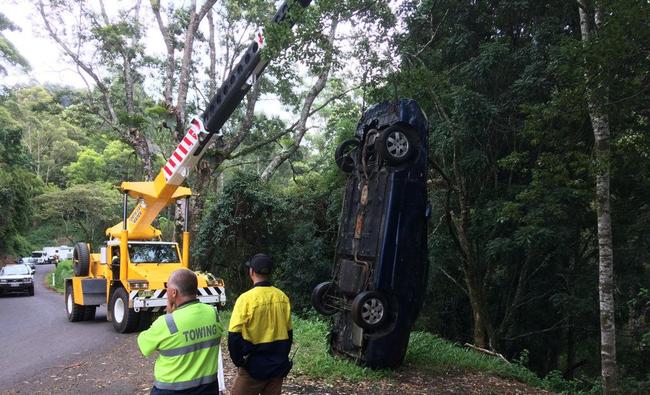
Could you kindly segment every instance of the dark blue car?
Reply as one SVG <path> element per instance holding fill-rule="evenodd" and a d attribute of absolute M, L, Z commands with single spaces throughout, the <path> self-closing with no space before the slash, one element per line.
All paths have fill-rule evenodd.
<path fill-rule="evenodd" d="M 427 254 L 427 232 L 428 204 L 426 184 L 427 170 L 427 143 L 428 125 L 426 117 L 414 100 L 404 99 L 397 101 L 380 103 L 367 110 L 359 121 L 354 139 L 344 141 L 336 150 L 335 159 L 339 168 L 348 174 L 336 249 L 333 278 L 314 287 L 311 304 L 322 314 L 335 315 L 330 338 L 330 350 L 335 354 L 353 358 L 363 364 L 374 368 L 397 367 L 402 363 L 407 348 L 410 331 L 421 307 L 425 291 L 428 267 Z"/>

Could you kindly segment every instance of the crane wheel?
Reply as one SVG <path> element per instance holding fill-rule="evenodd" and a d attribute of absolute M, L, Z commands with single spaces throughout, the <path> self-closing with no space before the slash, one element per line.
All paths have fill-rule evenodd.
<path fill-rule="evenodd" d="M 66 309 L 68 320 L 71 322 L 77 322 L 83 320 L 85 311 L 84 306 L 74 303 L 73 288 L 72 283 L 69 283 L 66 287 L 65 299 L 66 301 Z"/>
<path fill-rule="evenodd" d="M 87 243 L 80 242 L 75 245 L 73 252 L 73 267 L 75 276 L 87 276 L 89 272 L 90 262 L 90 254 Z"/>
<path fill-rule="evenodd" d="M 114 291 L 109 304 L 109 308 L 111 312 L 113 326 L 116 331 L 120 333 L 128 333 L 133 332 L 138 329 L 139 323 L 139 314 L 134 311 L 134 309 L 128 307 L 129 305 L 129 299 L 128 294 L 124 288 L 118 288 Z"/>

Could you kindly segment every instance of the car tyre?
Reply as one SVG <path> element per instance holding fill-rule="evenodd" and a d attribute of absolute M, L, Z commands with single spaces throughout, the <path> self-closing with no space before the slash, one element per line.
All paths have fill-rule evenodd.
<path fill-rule="evenodd" d="M 87 276 L 89 272 L 90 262 L 90 254 L 87 243 L 80 242 L 75 245 L 73 253 L 73 262 L 74 274 L 77 276 Z"/>
<path fill-rule="evenodd" d="M 364 291 L 357 295 L 353 300 L 351 306 L 351 315 L 354 323 L 363 328 L 369 330 L 377 329 L 383 326 L 388 318 L 388 306 L 386 297 L 382 293 L 375 291 Z"/>
<path fill-rule="evenodd" d="M 405 163 L 413 158 L 417 150 L 417 133 L 411 128 L 399 125 L 394 125 L 381 132 L 375 142 L 375 150 L 391 165 L 397 165 Z"/>
<path fill-rule="evenodd" d="M 111 313 L 113 326 L 116 331 L 120 333 L 128 333 L 133 332 L 138 328 L 139 322 L 139 314 L 134 311 L 134 309 L 128 307 L 129 298 L 128 294 L 124 288 L 117 288 L 112 295 L 109 306 Z"/>
<path fill-rule="evenodd" d="M 311 299 L 312 304 L 319 313 L 327 316 L 335 314 L 337 312 L 336 308 L 326 304 L 325 300 L 328 294 L 332 292 L 334 288 L 334 284 L 331 282 L 324 282 L 319 284 L 313 289 Z"/>
<path fill-rule="evenodd" d="M 337 165 L 343 172 L 348 173 L 352 172 L 354 169 L 354 161 L 351 155 L 352 151 L 356 149 L 360 146 L 359 140 L 355 139 L 347 139 L 338 146 L 335 151 L 335 162 Z"/>
<path fill-rule="evenodd" d="M 77 322 L 82 320 L 84 316 L 84 306 L 74 303 L 74 298 L 73 287 L 71 283 L 69 283 L 66 288 L 65 298 L 66 300 L 66 309 L 68 320 L 71 322 Z"/>
<path fill-rule="evenodd" d="M 33 283 L 28 289 L 28 295 L 30 296 L 34 296 L 35 294 L 34 287 Z"/>

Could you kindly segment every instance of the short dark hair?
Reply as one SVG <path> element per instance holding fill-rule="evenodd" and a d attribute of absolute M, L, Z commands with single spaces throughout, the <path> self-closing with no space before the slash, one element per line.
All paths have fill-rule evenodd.
<path fill-rule="evenodd" d="M 168 283 L 173 287 L 177 289 L 181 295 L 186 296 L 196 296 L 198 286 L 198 282 L 196 274 L 192 271 L 186 268 L 182 268 L 175 271 L 171 274 Z"/>

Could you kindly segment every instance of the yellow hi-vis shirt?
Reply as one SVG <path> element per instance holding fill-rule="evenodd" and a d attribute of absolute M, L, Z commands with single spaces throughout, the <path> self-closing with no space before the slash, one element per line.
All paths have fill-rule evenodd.
<path fill-rule="evenodd" d="M 228 345 L 230 356 L 236 366 L 245 368 L 252 377 L 259 380 L 265 380 L 275 377 L 281 377 L 286 375 L 291 367 L 291 363 L 288 357 L 293 339 L 290 302 L 286 294 L 266 281 L 255 283 L 253 288 L 239 296 L 235 303 L 230 320 L 228 338 Z"/>
<path fill-rule="evenodd" d="M 151 355 L 154 351 L 158 351 L 159 355 L 155 363 L 154 373 L 155 379 L 154 384 L 158 389 L 177 390 L 182 390 L 217 381 L 218 357 L 220 338 L 225 330 L 218 320 L 216 309 L 197 300 L 180 306 L 173 313 L 162 316 L 155 320 L 149 329 L 141 333 L 137 338 L 138 346 L 145 357 Z"/>

